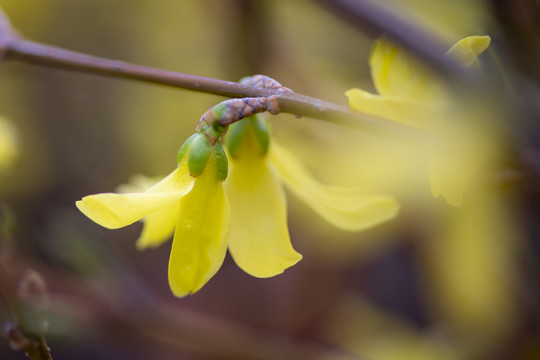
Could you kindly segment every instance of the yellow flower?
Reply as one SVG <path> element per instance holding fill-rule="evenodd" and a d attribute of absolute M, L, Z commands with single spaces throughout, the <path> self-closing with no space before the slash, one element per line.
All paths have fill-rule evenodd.
<path fill-rule="evenodd" d="M 346 92 L 351 109 L 375 115 L 411 126 L 432 131 L 442 135 L 438 144 L 431 150 L 435 153 L 430 159 L 429 173 L 432 193 L 436 197 L 443 195 L 449 203 L 457 206 L 461 204 L 463 193 L 467 189 L 470 179 L 476 175 L 478 164 L 484 162 L 490 155 L 491 148 L 478 134 L 480 120 L 487 114 L 478 112 L 473 103 L 459 104 L 455 95 L 435 76 L 402 50 L 383 38 L 377 41 L 370 57 L 371 72 L 375 87 L 379 94 L 373 94 L 360 89 L 351 89 Z M 489 45 L 491 39 L 487 36 L 471 36 L 457 42 L 445 55 L 454 58 L 465 66 L 475 68 L 479 67 L 478 57 Z"/>
<path fill-rule="evenodd" d="M 175 296 L 183 296 L 197 291 L 217 272 L 223 261 L 227 247 L 238 266 L 251 275 L 257 277 L 270 277 L 279 274 L 299 261 L 303 257 L 293 249 L 288 232 L 285 194 L 281 182 L 285 183 L 295 194 L 331 223 L 344 230 L 355 231 L 368 228 L 395 217 L 399 208 L 395 200 L 389 196 L 369 194 L 357 189 L 347 189 L 324 186 L 311 177 L 294 156 L 276 144 L 271 144 L 266 123 L 262 118 L 256 116 L 241 121 L 231 127 L 227 141 L 230 159 L 230 173 L 223 187 L 222 183 L 225 178 L 220 171 L 219 160 L 225 156 L 212 156 L 201 174 L 195 174 L 191 161 L 193 157 L 196 140 L 189 139 L 179 153 L 179 167 L 160 182 L 143 192 L 134 192 L 121 194 L 109 193 L 88 196 L 77 202 L 77 207 L 92 220 L 105 227 L 114 229 L 126 226 L 144 218 L 143 230 L 136 246 L 141 249 L 161 245 L 174 231 L 174 238 L 169 262 L 169 284 Z M 207 141 L 204 135 L 197 134 L 198 138 Z M 187 145 L 187 156 L 182 152 Z M 222 148 L 217 142 L 215 148 Z"/>
<path fill-rule="evenodd" d="M 195 177 L 190 174 L 189 156 L 184 157 L 177 168 L 168 176 L 144 192 L 123 194 L 107 193 L 88 196 L 77 202 L 77 206 L 84 214 L 97 223 L 109 229 L 120 228 L 131 224 L 143 218 L 145 223 L 143 232 L 137 243 L 139 248 L 157 245 L 169 237 L 174 230 L 174 236 L 169 263 L 169 282 L 172 292 L 179 297 L 198 291 L 218 270 L 223 262 L 227 247 L 227 235 L 230 218 L 229 205 L 223 189 L 223 177 L 220 173 L 220 160 L 215 150 L 208 160 L 203 172 Z"/>
<path fill-rule="evenodd" d="M 270 141 L 266 122 L 261 115 L 256 115 L 232 125 L 227 136 L 227 146 L 231 169 L 230 175 L 225 184 L 226 191 L 231 203 L 231 226 L 229 238 L 229 249 L 238 266 L 253 276 L 262 277 L 273 276 L 280 273 L 300 260 L 301 256 L 292 248 L 287 225 L 286 204 L 282 183 L 320 215 L 338 228 L 350 231 L 359 231 L 376 225 L 395 217 L 399 207 L 394 199 L 388 196 L 372 194 L 353 188 L 340 188 L 325 186 L 314 179 L 294 156 L 276 143 Z"/>

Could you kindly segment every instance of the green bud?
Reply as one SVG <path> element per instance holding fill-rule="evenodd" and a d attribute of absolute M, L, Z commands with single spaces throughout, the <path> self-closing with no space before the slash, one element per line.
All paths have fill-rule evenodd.
<path fill-rule="evenodd" d="M 217 172 L 216 176 L 218 180 L 223 181 L 227 178 L 228 174 L 228 160 L 224 150 L 220 143 L 219 142 L 215 144 L 214 149 L 214 154 L 217 168 Z"/>
<path fill-rule="evenodd" d="M 205 168 L 213 149 L 208 140 L 204 134 L 195 134 L 197 135 L 191 144 L 188 155 L 188 168 L 191 175 L 195 177 L 201 175 Z"/>
<path fill-rule="evenodd" d="M 177 154 L 177 164 L 180 164 L 183 159 L 184 159 L 189 149 L 191 144 L 198 134 L 194 134 L 188 138 L 184 143 L 179 150 Z"/>
<path fill-rule="evenodd" d="M 226 135 L 226 144 L 229 155 L 233 157 L 237 156 L 240 149 L 243 141 L 245 137 L 245 132 L 246 126 L 249 120 L 245 119 L 237 122 L 229 126 L 228 131 Z"/>
<path fill-rule="evenodd" d="M 251 123 L 254 136 L 257 142 L 261 146 L 262 155 L 265 155 L 268 151 L 270 143 L 270 135 L 267 122 L 264 115 L 260 114 L 249 117 Z"/>

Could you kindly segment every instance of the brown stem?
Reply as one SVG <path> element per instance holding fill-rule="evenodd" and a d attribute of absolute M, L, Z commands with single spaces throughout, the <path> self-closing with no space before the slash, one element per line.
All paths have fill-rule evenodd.
<path fill-rule="evenodd" d="M 315 0 L 315 1 L 361 30 L 377 37 L 384 35 L 407 50 L 427 65 L 449 80 L 473 84 L 478 80 L 477 76 L 452 58 L 442 56 L 446 50 L 441 46 L 439 41 L 424 30 L 414 25 L 403 18 L 383 8 L 370 0 Z"/>
<path fill-rule="evenodd" d="M 33 342 L 25 348 L 26 353 L 30 360 L 52 360 L 52 357 L 50 353 L 50 350 L 44 338 L 40 337 L 39 339 Z"/>
<path fill-rule="evenodd" d="M 293 114 L 298 117 L 304 116 L 360 129 L 364 131 L 376 133 L 395 132 L 417 133 L 417 131 L 396 123 L 371 115 L 351 110 L 347 107 L 297 93 L 293 91 L 285 92 L 274 89 L 267 89 L 244 85 L 237 83 L 199 76 L 131 64 L 121 61 L 106 59 L 26 40 L 15 32 L 0 8 L 0 59 L 7 60 L 16 60 L 32 64 L 58 68 L 66 70 L 96 74 L 112 77 L 135 80 L 235 98 L 252 97 L 265 97 L 276 96 L 281 112 Z"/>

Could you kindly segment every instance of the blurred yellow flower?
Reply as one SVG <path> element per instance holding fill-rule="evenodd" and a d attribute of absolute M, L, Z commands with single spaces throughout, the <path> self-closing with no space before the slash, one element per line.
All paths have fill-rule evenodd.
<path fill-rule="evenodd" d="M 483 162 L 490 151 L 489 145 L 479 139 L 475 125 L 484 114 L 479 117 L 473 104 L 458 104 L 456 97 L 439 79 L 402 50 L 383 38 L 377 41 L 370 58 L 371 73 L 378 95 L 359 89 L 349 89 L 346 93 L 351 109 L 375 115 L 411 126 L 435 132 L 442 138 L 432 149 L 434 153 L 430 160 L 429 172 L 432 192 L 435 198 L 442 194 L 451 205 L 459 206 L 470 179 L 475 176 L 479 162 Z M 454 58 L 466 67 L 479 68 L 478 57 L 489 45 L 491 39 L 487 36 L 471 36 L 457 42 L 445 55 Z"/>
<path fill-rule="evenodd" d="M 450 339 L 437 333 L 437 329 L 419 329 L 415 326 L 391 311 L 379 307 L 357 293 L 352 293 L 344 297 L 331 312 L 323 331 L 330 342 L 343 349 L 362 358 L 380 360 L 458 360 L 467 358 L 463 349 Z"/>
<path fill-rule="evenodd" d="M 14 127 L 7 120 L 0 116 L 0 171 L 4 170 L 10 167 L 16 158 L 18 154 L 18 144 L 16 131 Z"/>
<path fill-rule="evenodd" d="M 499 174 L 504 153 L 505 133 L 500 116 L 505 111 L 488 92 L 464 87 L 449 87 L 399 48 L 382 39 L 376 43 L 370 61 L 374 83 L 379 94 L 372 94 L 357 88 L 347 91 L 351 108 L 425 130 L 434 135 L 431 142 L 417 147 L 426 154 L 416 154 L 427 165 L 432 195 L 436 197 L 442 195 L 449 204 L 460 207 L 442 207 L 432 212 L 433 218 L 425 220 L 425 230 L 431 241 L 418 242 L 425 269 L 421 274 L 426 283 L 426 293 L 432 295 L 430 308 L 442 327 L 446 327 L 476 355 L 469 358 L 479 358 L 480 353 L 489 353 L 497 342 L 515 331 L 516 297 L 513 287 L 515 254 L 520 248 L 521 235 L 517 229 L 508 196 L 493 181 Z M 446 54 L 474 71 L 479 68 L 478 56 L 488 47 L 490 40 L 488 36 L 472 36 L 459 41 Z M 490 306 L 485 306 L 488 298 Z"/>

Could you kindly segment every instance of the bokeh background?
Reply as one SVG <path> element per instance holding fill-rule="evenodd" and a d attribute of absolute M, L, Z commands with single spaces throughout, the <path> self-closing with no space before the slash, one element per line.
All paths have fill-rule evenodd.
<path fill-rule="evenodd" d="M 427 175 L 390 148 L 393 142 L 317 120 L 280 115 L 270 120 L 277 140 L 295 152 L 321 181 L 339 185 L 359 185 L 396 195 L 403 205 L 398 219 L 362 233 L 343 233 L 324 223 L 312 210 L 289 195 L 289 223 L 293 244 L 305 259 L 279 277 L 258 280 L 242 272 L 228 256 L 221 270 L 199 293 L 177 300 L 170 293 L 166 276 L 170 244 L 140 252 L 133 247 L 142 224 L 110 232 L 93 223 L 75 208 L 75 201 L 88 194 L 111 191 L 137 174 L 160 176 L 169 173 L 176 163 L 176 151 L 193 130 L 201 114 L 223 99 L 211 95 L 12 62 L 0 63 L 0 114 L 14 127 L 18 156 L 0 172 L 0 280 L 4 300 L 0 306 L 1 323 L 20 321 L 15 288 L 27 269 L 34 269 L 47 281 L 50 300 L 42 315 L 49 321 L 45 336 L 55 359 L 520 359 L 540 359 L 540 332 L 538 191 L 540 128 L 540 4 L 534 0 L 467 1 L 388 0 L 376 2 L 426 30 L 447 47 L 467 35 L 491 35 L 493 44 L 485 60 L 501 82 L 504 101 L 505 152 L 499 179 L 481 194 L 482 202 L 456 209 L 431 196 Z M 310 0 L 0 0 L 15 27 L 29 39 L 86 53 L 164 69 L 235 81 L 244 76 L 262 72 L 297 92 L 346 105 L 345 90 L 355 87 L 373 90 L 368 63 L 373 39 Z M 13 351 L 6 341 L 0 341 L 0 359 L 25 359 L 24 351 Z"/>

